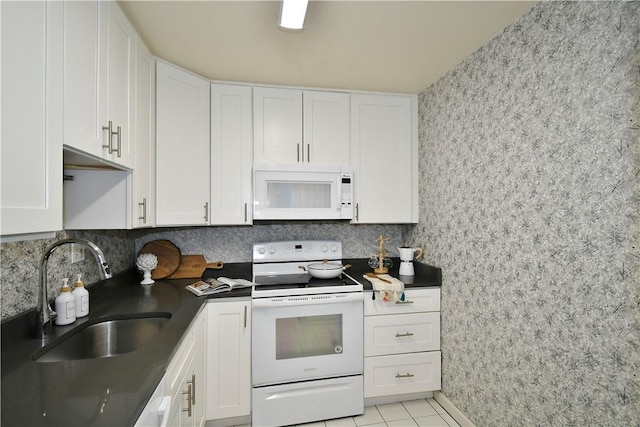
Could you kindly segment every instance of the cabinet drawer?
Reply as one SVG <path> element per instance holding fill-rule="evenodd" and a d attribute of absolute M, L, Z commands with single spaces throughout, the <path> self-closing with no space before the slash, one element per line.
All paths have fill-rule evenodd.
<path fill-rule="evenodd" d="M 366 294 L 369 296 L 365 298 L 364 309 L 364 316 L 386 314 L 409 313 L 422 312 L 440 311 L 440 288 L 412 288 L 410 289 L 405 289 L 405 302 L 385 302 L 378 299 L 372 300 L 370 292 Z"/>
<path fill-rule="evenodd" d="M 432 352 L 416 353 L 400 355 L 368 357 L 364 361 L 364 398 L 372 397 L 440 390 L 441 386 L 441 352 Z"/>
<path fill-rule="evenodd" d="M 377 316 L 369 316 L 364 318 L 364 356 L 373 356 L 440 350 L 440 312 L 430 312 L 428 313 L 421 313 Z"/>

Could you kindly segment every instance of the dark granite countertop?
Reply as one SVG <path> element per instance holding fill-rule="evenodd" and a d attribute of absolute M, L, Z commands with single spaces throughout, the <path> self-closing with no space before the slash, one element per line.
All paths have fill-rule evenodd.
<path fill-rule="evenodd" d="M 67 326 L 55 326 L 53 335 L 47 345 L 85 323 L 107 318 L 145 313 L 166 312 L 171 313 L 171 319 L 152 342 L 136 351 L 115 357 L 57 362 L 34 362 L 30 356 L 42 347 L 41 341 L 34 338 L 35 310 L 2 322 L 1 401 L 2 405 L 1 422 L 2 427 L 17 426 L 130 426 L 134 424 L 163 375 L 185 332 L 207 300 L 191 294 L 184 287 L 195 279 L 159 280 L 151 286 L 139 286 L 140 277 L 136 271 L 130 271 L 87 287 L 90 295 L 90 315 Z M 237 265 L 227 264 L 223 270 L 215 270 L 218 276 L 246 277 L 246 270 L 251 275 L 250 262 Z M 250 290 L 227 293 L 220 297 L 250 296 Z"/>
<path fill-rule="evenodd" d="M 140 277 L 135 270 L 115 276 L 111 279 L 87 286 L 90 293 L 90 315 L 67 326 L 56 326 L 48 344 L 87 322 L 114 316 L 161 312 L 171 312 L 171 319 L 153 342 L 134 352 L 108 358 L 53 362 L 34 362 L 30 356 L 42 347 L 41 341 L 34 338 L 35 310 L 2 322 L 1 401 L 2 405 L 1 426 L 129 426 L 134 424 L 163 375 L 185 332 L 207 300 L 191 294 L 184 287 L 195 279 L 159 280 L 149 288 L 139 285 Z M 441 286 L 441 270 L 437 268 L 414 262 L 416 275 L 412 277 L 398 277 L 399 260 L 394 258 L 394 266 L 388 273 L 405 281 L 406 287 Z M 203 277 L 225 277 L 252 279 L 251 263 L 228 264 L 221 270 L 206 270 Z M 346 272 L 363 283 L 365 290 L 371 290 L 371 283 L 361 278 L 364 273 L 370 270 L 365 259 L 345 259 L 353 266 Z M 224 299 L 251 296 L 250 287 L 208 297 Z"/>
<path fill-rule="evenodd" d="M 400 276 L 399 273 L 400 258 L 392 258 L 393 265 L 389 270 L 388 274 L 400 280 L 405 284 L 405 288 L 420 287 L 440 287 L 442 282 L 442 274 L 440 268 L 428 265 L 418 262 L 414 262 L 415 276 Z M 362 276 L 368 272 L 373 272 L 373 269 L 368 266 L 368 259 L 344 259 L 342 263 L 353 265 L 344 271 L 355 279 L 360 281 L 363 285 L 365 291 L 372 291 L 372 284 Z"/>

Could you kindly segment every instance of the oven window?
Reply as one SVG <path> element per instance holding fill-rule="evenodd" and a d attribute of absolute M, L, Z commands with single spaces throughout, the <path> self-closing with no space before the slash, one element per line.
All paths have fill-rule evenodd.
<path fill-rule="evenodd" d="M 277 360 L 342 353 L 342 337 L 343 323 L 342 314 L 308 316 L 276 319 L 276 356 Z"/>

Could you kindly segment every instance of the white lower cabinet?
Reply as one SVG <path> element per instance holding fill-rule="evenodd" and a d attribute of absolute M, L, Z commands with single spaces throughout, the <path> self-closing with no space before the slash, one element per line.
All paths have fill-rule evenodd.
<path fill-rule="evenodd" d="M 219 299 L 209 301 L 206 308 L 208 316 L 206 337 L 207 383 L 207 401 L 206 420 L 216 420 L 249 416 L 251 409 L 251 300 L 224 301 Z"/>
<path fill-rule="evenodd" d="M 405 301 L 395 303 L 365 298 L 364 313 L 364 398 L 370 398 L 435 391 L 441 389 L 440 317 L 440 290 L 435 288 L 419 288 L 405 289 Z"/>
<path fill-rule="evenodd" d="M 167 395 L 171 396 L 171 401 L 168 418 L 168 426 L 193 427 L 204 425 L 206 400 L 204 374 L 204 336 L 206 312 L 201 311 L 184 336 L 179 348 L 169 365 L 166 372 L 167 390 Z"/>

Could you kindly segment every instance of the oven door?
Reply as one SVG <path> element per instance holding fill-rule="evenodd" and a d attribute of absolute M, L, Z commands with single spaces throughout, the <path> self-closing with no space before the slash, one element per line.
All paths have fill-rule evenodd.
<path fill-rule="evenodd" d="M 353 292 L 351 293 L 310 295 L 266 298 L 257 298 L 252 300 L 252 377 L 254 386 L 260 386 L 305 380 L 359 374 L 363 373 L 363 292 Z"/>

